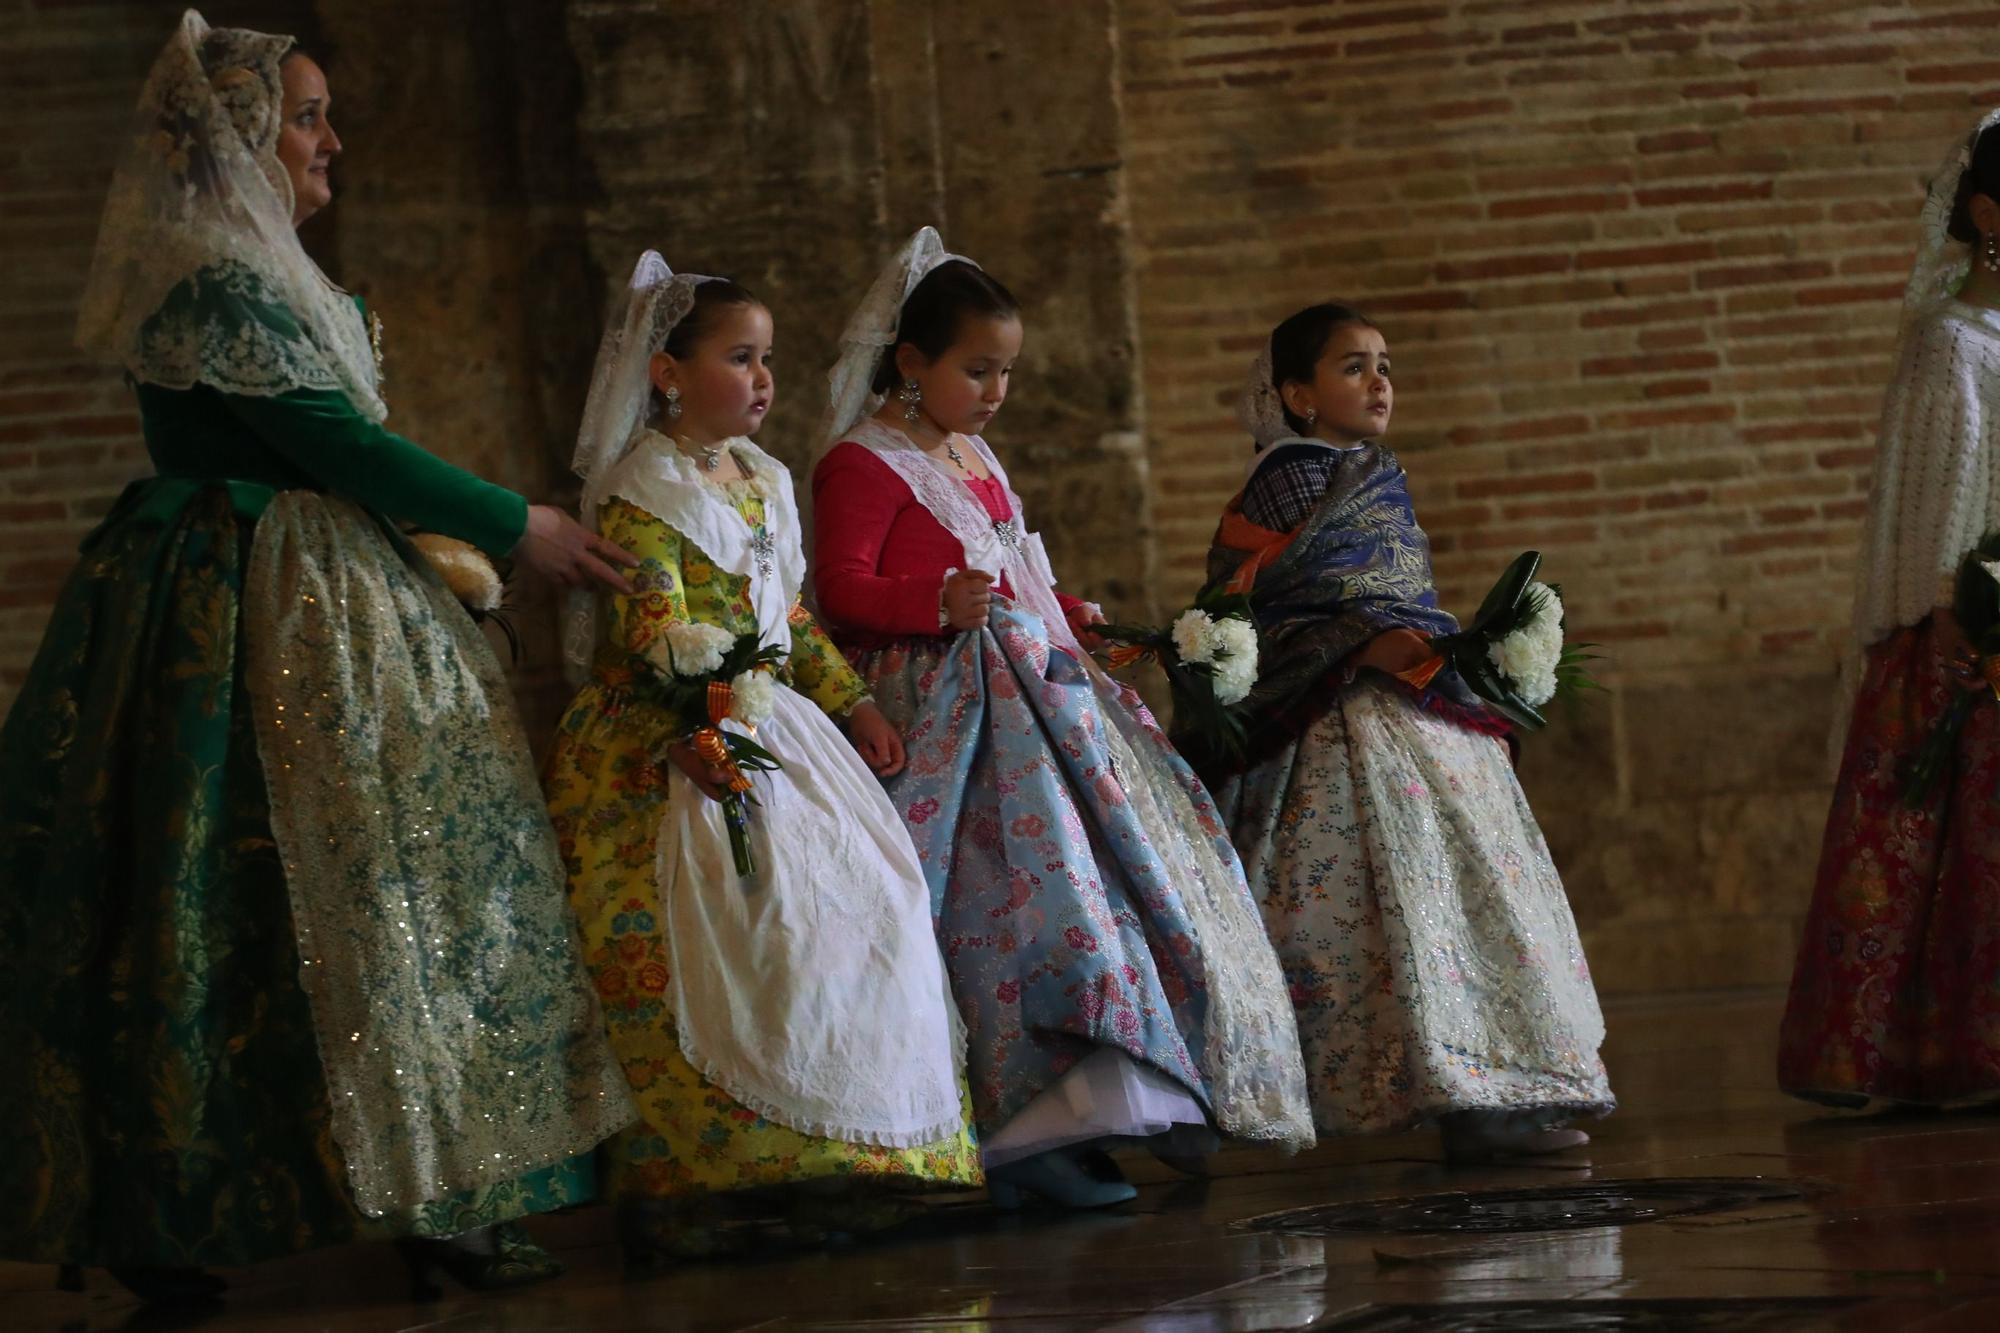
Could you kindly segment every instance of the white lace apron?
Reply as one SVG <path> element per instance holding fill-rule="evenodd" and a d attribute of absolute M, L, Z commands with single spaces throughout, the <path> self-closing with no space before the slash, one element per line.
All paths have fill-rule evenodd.
<path fill-rule="evenodd" d="M 782 770 L 752 775 L 757 803 L 749 813 L 756 874 L 737 876 L 720 807 L 674 769 L 657 841 L 656 879 L 671 955 L 670 1001 L 683 1054 L 702 1075 L 766 1118 L 812 1136 L 902 1148 L 950 1139 L 964 1124 L 959 1078 L 965 1044 L 932 931 L 928 888 L 903 826 L 877 780 L 825 713 L 796 691 L 780 686 L 772 715 L 755 738 L 781 760 Z M 729 443 L 766 505 L 762 537 L 669 441 L 649 430 L 615 467 L 606 489 L 672 526 L 722 570 L 749 578 L 763 641 L 789 643 L 788 614 L 803 581 L 804 562 L 790 477 L 781 464 L 743 439 Z"/>

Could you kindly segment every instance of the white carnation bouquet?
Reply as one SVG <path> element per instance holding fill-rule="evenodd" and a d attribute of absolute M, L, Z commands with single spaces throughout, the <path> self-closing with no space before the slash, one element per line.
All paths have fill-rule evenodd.
<path fill-rule="evenodd" d="M 640 695 L 682 715 L 706 719 L 684 738 L 704 761 L 729 775 L 722 808 L 738 875 L 751 876 L 755 869 L 749 837 L 748 806 L 756 802 L 749 773 L 775 771 L 783 765 L 754 739 L 756 728 L 772 716 L 777 685 L 775 674 L 787 651 L 776 644 L 760 644 L 754 634 L 739 635 L 703 622 L 673 621 L 638 654 L 635 689 Z M 736 729 L 724 730 L 723 722 L 735 722 Z"/>
<path fill-rule="evenodd" d="M 1178 615 L 1167 629 L 1143 626 L 1095 625 L 1091 630 L 1114 646 L 1104 656 L 1114 670 L 1148 659 L 1159 662 L 1172 691 L 1177 725 L 1198 734 L 1215 754 L 1239 754 L 1246 736 L 1237 708 L 1250 693 L 1258 675 L 1258 633 L 1247 596 L 1212 591 Z"/>
<path fill-rule="evenodd" d="M 1515 559 L 1462 632 L 1432 640 L 1432 647 L 1492 709 L 1522 730 L 1535 731 L 1547 724 L 1541 710 L 1553 700 L 1597 687 L 1585 664 L 1596 659 L 1589 643 L 1567 644 L 1564 637 L 1565 613 L 1559 587 L 1535 580 L 1542 557 L 1532 550 Z"/>

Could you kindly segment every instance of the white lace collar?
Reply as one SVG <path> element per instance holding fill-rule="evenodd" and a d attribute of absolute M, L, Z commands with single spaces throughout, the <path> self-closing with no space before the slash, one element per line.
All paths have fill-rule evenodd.
<path fill-rule="evenodd" d="M 764 503 L 764 523 L 754 527 L 731 500 L 725 484 L 712 478 L 669 437 L 642 427 L 606 479 L 605 496 L 624 499 L 674 528 L 723 571 L 749 578 L 760 630 L 766 642 L 783 642 L 786 618 L 803 585 L 805 563 L 792 478 L 784 465 L 744 437 L 723 442 L 745 471 L 748 486 Z"/>

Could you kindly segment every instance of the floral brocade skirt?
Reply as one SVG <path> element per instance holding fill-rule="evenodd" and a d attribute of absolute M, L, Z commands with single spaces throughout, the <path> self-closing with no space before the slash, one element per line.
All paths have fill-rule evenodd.
<path fill-rule="evenodd" d="M 240 1265 L 375 1234 L 447 1234 L 591 1199 L 595 1173 L 587 1156 L 412 1209 L 364 1219 L 353 1202 L 305 991 L 286 874 L 277 851 L 244 676 L 242 613 L 254 517 L 225 484 L 158 479 L 134 485 L 85 546 L 0 736 L 0 1115 L 10 1146 L 0 1157 L 0 1256 L 26 1261 L 149 1266 Z"/>
<path fill-rule="evenodd" d="M 1921 807 L 1906 806 L 1901 794 L 1909 763 L 1956 693 L 1943 639 L 1929 620 L 1897 632 L 1868 651 L 1825 832 L 1818 871 L 1780 1033 L 1778 1080 L 1786 1092 L 1827 1104 L 1860 1105 L 1872 1100 L 1935 1104 L 2000 1097 L 2000 806 L 2000 710 L 1989 698 L 1976 702 L 1959 737 L 1953 768 Z"/>
<path fill-rule="evenodd" d="M 1615 1104 L 1599 1054 L 1604 1023 L 1568 900 L 1502 740 L 1426 709 L 1401 686 L 1369 676 L 1345 688 L 1290 744 L 1224 784 L 1219 794 L 1292 992 L 1316 1126 L 1327 1135 L 1394 1132 L 1464 1110 L 1543 1110 L 1553 1116 L 1607 1113 Z"/>
<path fill-rule="evenodd" d="M 858 656 L 856 664 L 887 717 L 904 729 L 909 763 L 888 787 L 923 862 L 952 990 L 968 1029 L 969 1084 L 982 1137 L 1001 1140 L 1016 1117 L 1102 1052 L 1128 1060 L 1188 1104 L 1189 1117 L 1207 1109 L 1225 1136 L 1303 1146 L 1312 1138 L 1295 1028 L 1278 966 L 1211 798 L 1137 701 L 1049 642 L 1039 619 L 1002 601 L 984 632 L 901 641 Z"/>

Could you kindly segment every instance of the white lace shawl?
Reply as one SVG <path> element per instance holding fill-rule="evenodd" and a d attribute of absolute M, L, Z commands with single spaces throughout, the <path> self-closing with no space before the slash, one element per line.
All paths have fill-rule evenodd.
<path fill-rule="evenodd" d="M 723 572 L 748 577 L 762 643 L 789 643 L 788 615 L 803 586 L 805 567 L 795 495 L 790 474 L 780 462 L 743 437 L 730 440 L 723 445 L 744 465 L 752 488 L 764 501 L 765 522 L 761 531 L 750 526 L 720 486 L 705 478 L 696 462 L 682 453 L 671 439 L 642 426 L 629 449 L 604 479 L 604 498 L 622 498 L 674 528 Z"/>
<path fill-rule="evenodd" d="M 289 37 L 210 27 L 190 9 L 151 68 L 108 192 L 76 328 L 79 347 L 122 364 L 136 380 L 181 390 L 202 382 L 228 393 L 270 397 L 297 389 L 340 390 L 365 417 L 380 422 L 386 415 L 370 331 L 351 297 L 330 282 L 305 252 L 294 231 L 292 183 L 275 152 L 282 110 L 281 62 L 294 43 Z"/>
<path fill-rule="evenodd" d="M 1005 521 L 994 520 L 968 487 L 946 466 L 930 456 L 901 431 L 870 418 L 858 423 L 842 437 L 870 450 L 908 484 L 918 500 L 964 549 L 967 567 L 1006 577 L 1014 598 L 1046 622 L 1051 643 L 1080 657 L 1084 656 L 1054 590 L 1055 580 L 1041 536 L 1026 529 L 1022 502 L 1009 483 L 1004 469 L 980 436 L 969 437 L 970 444 L 1007 495 L 1013 517 Z"/>
<path fill-rule="evenodd" d="M 1885 399 L 1870 506 L 1862 547 L 1853 624 L 1855 647 L 1864 649 L 1902 627 L 1916 624 L 1952 597 L 1952 582 L 1961 559 L 1987 534 L 2000 526 L 2000 313 L 1945 300 L 1919 316 L 1904 336 L 1897 372 Z"/>

